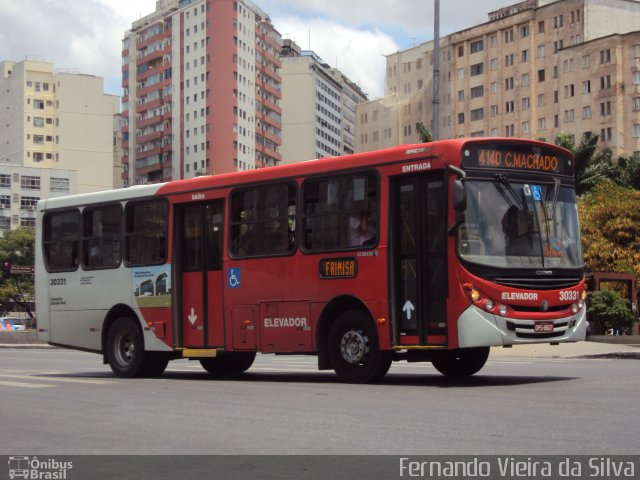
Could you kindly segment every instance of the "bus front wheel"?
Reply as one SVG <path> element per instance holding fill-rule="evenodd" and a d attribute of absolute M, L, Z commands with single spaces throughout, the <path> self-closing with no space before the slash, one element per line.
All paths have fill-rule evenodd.
<path fill-rule="evenodd" d="M 478 372 L 485 364 L 488 358 L 490 349 L 489 347 L 475 347 L 473 348 L 466 348 L 440 352 L 432 360 L 433 366 L 441 373 L 447 376 L 455 378 L 460 378 L 470 376 Z"/>
<path fill-rule="evenodd" d="M 343 381 L 351 383 L 365 383 L 380 380 L 387 372 L 392 362 L 390 352 L 381 352 L 375 328 L 369 316 L 363 310 L 347 310 L 337 317 L 329 331 L 329 358 L 336 373 Z"/>
<path fill-rule="evenodd" d="M 121 317 L 115 321 L 109 330 L 107 338 L 106 349 L 107 359 L 110 366 L 115 375 L 121 378 L 130 378 L 144 376 L 158 376 L 164 372 L 169 360 L 167 356 L 160 353 L 150 352 L 145 352 L 142 332 L 134 320 L 128 317 Z"/>
<path fill-rule="evenodd" d="M 205 370 L 211 374 L 215 375 L 220 374 L 236 374 L 243 373 L 251 367 L 256 357 L 256 352 L 228 352 L 216 357 L 200 359 L 200 363 Z"/>

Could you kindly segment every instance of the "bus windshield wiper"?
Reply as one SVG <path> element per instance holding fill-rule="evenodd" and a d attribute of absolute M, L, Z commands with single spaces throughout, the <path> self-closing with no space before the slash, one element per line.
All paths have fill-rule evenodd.
<path fill-rule="evenodd" d="M 528 207 L 525 201 L 519 197 L 513 188 L 511 184 L 504 174 L 496 174 L 494 178 L 510 195 L 511 200 L 507 195 L 503 189 L 499 188 L 497 189 L 502 195 L 510 206 L 514 205 L 520 210 L 528 214 Z"/>

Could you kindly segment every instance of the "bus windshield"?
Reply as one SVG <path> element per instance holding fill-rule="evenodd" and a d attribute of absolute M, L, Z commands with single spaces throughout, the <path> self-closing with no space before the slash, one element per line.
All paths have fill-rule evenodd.
<path fill-rule="evenodd" d="M 467 206 L 461 226 L 458 231 L 457 252 L 463 260 L 473 263 L 504 268 L 581 268 L 582 256 L 575 191 L 571 188 L 561 186 L 559 181 L 549 184 L 524 183 L 509 181 L 504 175 L 496 175 L 494 179 L 480 180 L 470 180 L 466 182 Z"/>

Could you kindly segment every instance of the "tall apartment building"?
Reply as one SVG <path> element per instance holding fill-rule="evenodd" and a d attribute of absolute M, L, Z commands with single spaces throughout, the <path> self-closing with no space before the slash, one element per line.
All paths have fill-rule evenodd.
<path fill-rule="evenodd" d="M 124 180 L 126 185 L 155 182 L 276 165 L 280 162 L 281 126 L 279 59 L 280 35 L 272 25 L 268 16 L 248 0 L 157 0 L 155 12 L 133 23 L 123 42 L 123 161 L 125 165 Z"/>
<path fill-rule="evenodd" d="M 284 163 L 293 163 L 306 160 L 331 156 L 337 156 L 354 152 L 355 116 L 356 105 L 366 100 L 366 96 L 357 85 L 338 70 L 323 62 L 314 52 L 301 50 L 299 46 L 291 40 L 285 39 L 280 57 L 282 64 L 281 74 L 282 78 L 282 154 Z"/>
<path fill-rule="evenodd" d="M 35 205 L 38 200 L 61 195 L 113 189 L 113 119 L 119 108 L 119 97 L 103 94 L 103 79 L 95 76 L 55 71 L 53 64 L 40 61 L 25 60 L 20 62 L 2 61 L 0 65 L 0 230 L 35 225 Z"/>
<path fill-rule="evenodd" d="M 603 147 L 611 148 L 615 155 L 640 153 L 640 2 L 629 0 L 529 0 L 490 13 L 488 22 L 441 38 L 440 85 L 440 139 L 464 136 L 515 136 L 553 141 L 557 133 L 573 134 L 578 142 L 584 132 L 591 131 L 599 135 Z M 433 42 L 427 42 L 413 48 L 387 56 L 386 97 L 359 106 L 357 148 L 362 151 L 418 141 L 415 124 L 420 121 L 432 129 L 433 73 Z"/>

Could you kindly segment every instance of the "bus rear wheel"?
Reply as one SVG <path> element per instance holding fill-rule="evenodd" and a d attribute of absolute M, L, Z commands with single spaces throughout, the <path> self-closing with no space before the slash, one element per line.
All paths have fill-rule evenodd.
<path fill-rule="evenodd" d="M 115 321 L 109 330 L 106 345 L 106 354 L 108 362 L 114 374 L 121 378 L 129 378 L 145 376 L 159 376 L 164 372 L 169 360 L 168 356 L 158 353 L 144 351 L 144 343 L 142 333 L 136 322 L 128 317 L 121 317 Z"/>
<path fill-rule="evenodd" d="M 215 375 L 222 374 L 236 374 L 243 373 L 251 367 L 256 357 L 256 352 L 228 352 L 212 358 L 204 358 L 199 360 L 204 369 L 211 374 Z"/>
<path fill-rule="evenodd" d="M 388 372 L 392 359 L 389 352 L 381 352 L 379 346 L 376 330 L 370 318 L 364 311 L 355 309 L 346 311 L 337 317 L 329 331 L 329 358 L 336 373 L 341 380 L 350 383 L 365 383 L 380 380 Z"/>
<path fill-rule="evenodd" d="M 489 347 L 476 347 L 472 348 L 466 348 L 440 352 L 432 360 L 433 366 L 441 373 L 449 377 L 456 378 L 461 378 L 473 375 L 483 368 L 488 358 L 490 349 Z"/>

